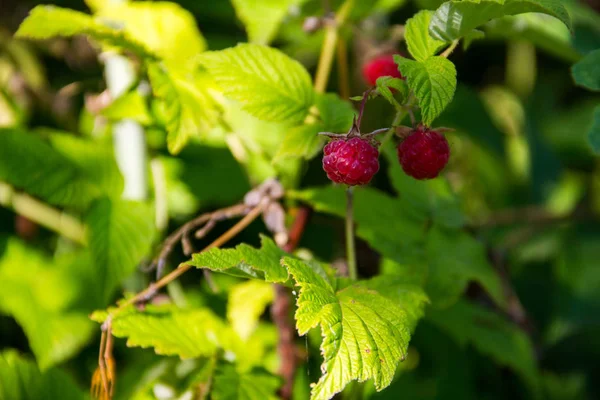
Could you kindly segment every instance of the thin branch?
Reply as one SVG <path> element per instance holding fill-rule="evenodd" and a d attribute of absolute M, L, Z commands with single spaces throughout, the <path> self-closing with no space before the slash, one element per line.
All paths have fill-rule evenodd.
<path fill-rule="evenodd" d="M 459 40 L 457 39 L 453 41 L 449 47 L 440 54 L 441 57 L 448 58 L 450 55 L 455 49 L 459 43 Z"/>
<path fill-rule="evenodd" d="M 353 187 L 348 187 L 346 191 L 347 198 L 346 219 L 345 229 L 346 237 L 346 253 L 349 275 L 350 279 L 355 280 L 357 279 L 357 271 L 356 254 L 355 245 L 353 199 Z"/>
<path fill-rule="evenodd" d="M 370 93 L 375 89 L 371 88 L 366 90 L 363 94 L 363 98 L 362 98 L 359 110 L 359 114 L 356 121 L 356 126 L 360 129 L 362 119 L 366 103 L 370 94 Z"/>

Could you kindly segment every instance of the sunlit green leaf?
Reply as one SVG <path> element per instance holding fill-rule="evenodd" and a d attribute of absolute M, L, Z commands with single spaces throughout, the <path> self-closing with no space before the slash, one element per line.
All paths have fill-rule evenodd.
<path fill-rule="evenodd" d="M 416 61 L 423 61 L 436 54 L 439 49 L 444 46 L 445 41 L 435 39 L 429 35 L 429 25 L 434 12 L 429 10 L 422 10 L 411 18 L 407 20 L 405 28 L 405 38 L 407 45 L 409 51 Z"/>
<path fill-rule="evenodd" d="M 281 384 L 281 379 L 262 370 L 255 370 L 244 372 L 237 371 L 234 365 L 225 363 L 221 363 L 217 368 L 214 377 L 213 387 L 211 393 L 211 398 L 215 400 L 252 400 L 256 399 L 267 400 L 275 400 L 279 398 L 275 393 Z"/>
<path fill-rule="evenodd" d="M 331 93 L 324 94 L 318 94 L 316 97 L 315 104 L 319 112 L 320 119 L 324 125 L 324 130 L 327 131 L 337 133 L 345 133 L 351 128 L 353 118 L 356 114 L 356 111 L 353 106 L 349 101 L 340 98 L 337 94 Z"/>
<path fill-rule="evenodd" d="M 124 94 L 117 98 L 106 108 L 102 109 L 101 114 L 102 115 L 112 121 L 118 121 L 122 119 L 130 119 L 138 122 L 144 125 L 148 125 L 152 122 L 152 118 L 145 100 L 138 92 L 133 91 Z"/>
<path fill-rule="evenodd" d="M 276 161 L 282 158 L 294 157 L 311 158 L 317 153 L 321 146 L 323 138 L 318 135 L 319 132 L 325 131 L 324 125 L 320 124 L 310 124 L 294 127 L 289 129 L 275 157 Z"/>
<path fill-rule="evenodd" d="M 258 2 L 251 0 L 232 0 L 237 16 L 245 25 L 249 40 L 251 42 L 259 44 L 268 44 L 274 39 L 278 29 L 287 14 L 288 14 L 290 7 L 294 6 L 306 0 L 263 0 Z"/>
<path fill-rule="evenodd" d="M 247 339 L 257 327 L 260 317 L 264 313 L 266 306 L 273 301 L 274 295 L 274 291 L 273 286 L 269 283 L 257 280 L 249 280 L 236 285 L 230 289 L 227 310 L 227 318 L 236 333 L 243 339 Z"/>

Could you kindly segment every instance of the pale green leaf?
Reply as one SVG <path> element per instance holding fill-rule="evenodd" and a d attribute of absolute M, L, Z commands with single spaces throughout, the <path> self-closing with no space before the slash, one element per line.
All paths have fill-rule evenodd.
<path fill-rule="evenodd" d="M 76 382 L 66 373 L 58 369 L 50 369 L 42 373 L 34 363 L 18 355 L 16 351 L 6 350 L 0 353 L 0 399 L 5 400 L 27 400 L 50 399 L 73 400 L 83 400 L 88 398 L 86 392 L 77 386 Z"/>
<path fill-rule="evenodd" d="M 323 125 L 319 123 L 319 124 L 302 125 L 295 127 L 289 129 L 278 151 L 275 156 L 275 162 L 276 162 L 283 158 L 298 157 L 309 159 L 315 156 L 318 152 L 320 150 L 323 139 L 318 133 L 326 130 Z"/>
<path fill-rule="evenodd" d="M 211 399 L 216 400 L 276 400 L 280 398 L 275 393 L 281 384 L 281 379 L 264 371 L 258 369 L 245 372 L 238 371 L 234 365 L 226 363 L 220 363 L 217 367 L 214 377 L 213 385 L 211 389 Z"/>
<path fill-rule="evenodd" d="M 189 77 L 185 79 L 177 77 L 164 68 L 156 64 L 152 64 L 147 68 L 154 95 L 161 100 L 164 107 L 165 119 L 167 134 L 167 143 L 170 153 L 177 155 L 192 137 L 199 137 L 210 130 L 217 124 L 221 110 L 219 106 L 210 92 L 211 81 L 203 74 L 196 74 L 190 79 Z"/>
<path fill-rule="evenodd" d="M 597 154 L 600 154 L 600 105 L 594 111 L 594 121 L 590 130 L 588 134 L 588 139 L 593 151 Z"/>
<path fill-rule="evenodd" d="M 199 58 L 200 62 L 209 72 L 220 86 L 225 96 L 240 103 L 245 110 L 258 118 L 265 120 L 298 124 L 303 121 L 314 101 L 314 95 L 310 76 L 303 66 L 280 51 L 266 46 L 251 44 L 241 44 L 235 47 L 224 50 L 204 53 Z"/>
<path fill-rule="evenodd" d="M 424 124 L 429 126 L 436 117 L 440 115 L 452 99 L 456 88 L 456 70 L 454 64 L 445 58 L 438 56 L 431 57 L 422 62 L 410 60 L 397 55 L 394 57 L 402 74 L 406 79 L 409 87 L 417 98 Z"/>
<path fill-rule="evenodd" d="M 119 121 L 123 119 L 130 119 L 145 125 L 150 125 L 153 121 L 146 103 L 146 99 L 140 95 L 137 91 L 131 91 L 120 96 L 105 108 L 101 110 L 100 114 L 112 121 Z"/>
<path fill-rule="evenodd" d="M 417 301 L 414 296 L 398 295 L 385 287 L 388 296 L 397 297 L 395 301 L 371 289 L 368 282 L 353 285 L 336 292 L 328 280 L 302 261 L 284 257 L 284 263 L 300 289 L 295 316 L 299 333 L 303 335 L 316 326 L 320 326 L 323 339 L 321 350 L 324 360 L 321 367 L 323 374 L 312 390 L 312 399 L 329 399 L 339 392 L 352 380 L 364 381 L 372 379 L 377 390 L 381 390 L 390 384 L 394 376 L 398 362 L 405 358 L 411 331 L 414 327 L 414 318 L 421 313 L 424 305 L 423 297 Z M 372 286 L 382 286 L 380 281 Z"/>
<path fill-rule="evenodd" d="M 352 126 L 353 117 L 357 114 L 352 104 L 348 101 L 341 99 L 336 93 L 326 93 L 324 94 L 318 94 L 316 97 L 315 104 L 319 112 L 320 118 L 324 126 L 325 131 L 336 133 L 346 133 Z"/>
<path fill-rule="evenodd" d="M 92 166 L 87 160 L 69 152 L 66 147 L 76 147 L 89 153 L 95 145 L 76 138 L 60 140 L 56 137 L 57 149 L 51 147 L 37 135 L 17 129 L 0 129 L 0 180 L 54 205 L 84 208 L 95 198 L 113 191 L 119 191 L 119 177 L 114 174 L 114 157 L 99 146 L 98 153 L 93 155 L 93 159 L 99 164 Z M 70 145 L 64 144 L 68 140 Z"/>
<path fill-rule="evenodd" d="M 404 102 L 408 95 L 408 88 L 405 81 L 402 79 L 396 78 L 389 76 L 382 76 L 377 79 L 376 84 L 378 93 L 382 96 L 391 104 L 398 110 L 401 108 L 401 102 Z M 399 93 L 400 98 L 400 102 L 395 98 L 395 93 Z"/>
<path fill-rule="evenodd" d="M 98 17 L 109 22 L 111 26 L 116 25 L 122 27 L 129 37 L 142 44 L 158 57 L 168 63 L 171 68 L 181 68 L 187 71 L 195 56 L 205 50 L 206 46 L 205 40 L 198 29 L 193 15 L 176 3 L 170 2 L 147 2 L 116 2 L 110 6 L 104 7 L 98 11 Z"/>
<path fill-rule="evenodd" d="M 264 312 L 266 307 L 273 301 L 274 295 L 274 290 L 272 284 L 257 280 L 249 280 L 244 282 L 237 284 L 230 289 L 227 307 L 227 318 L 235 332 L 244 340 L 250 337 L 258 325 L 260 317 Z"/>
<path fill-rule="evenodd" d="M 94 202 L 86 217 L 89 233 L 89 248 L 93 256 L 95 268 L 101 271 L 97 283 L 100 287 L 105 288 L 104 294 L 107 301 L 112 295 L 112 288 L 133 273 L 144 257 L 148 255 L 155 234 L 154 213 L 152 208 L 144 203 L 114 199 L 103 198 Z"/>
<path fill-rule="evenodd" d="M 282 250 L 269 238 L 265 236 L 261 236 L 261 249 L 256 249 L 243 243 L 231 249 L 211 249 L 207 251 L 198 253 L 192 255 L 192 260 L 187 263 L 199 268 L 205 268 L 215 271 L 227 273 L 239 276 L 252 277 L 263 279 L 268 282 L 286 282 L 288 278 L 288 274 L 285 268 L 281 266 L 280 261 L 286 253 Z"/>
<path fill-rule="evenodd" d="M 444 41 L 435 39 L 429 35 L 429 27 L 431 19 L 434 13 L 429 10 L 422 10 L 411 18 L 407 20 L 405 27 L 405 38 L 409 52 L 416 61 L 423 61 L 434 55 L 445 45 Z"/>
<path fill-rule="evenodd" d="M 490 20 L 508 15 L 513 15 L 532 12 L 548 14 L 559 19 L 571 30 L 571 23 L 569 14 L 560 0 L 464 0 L 462 1 L 448 1 L 442 4 L 434 13 L 429 28 L 430 33 L 433 38 L 449 42 L 460 38 Z"/>
<path fill-rule="evenodd" d="M 578 85 L 593 91 L 600 91 L 600 48 L 589 53 L 580 61 L 572 67 L 572 73 L 574 81 Z"/>
<path fill-rule="evenodd" d="M 49 5 L 39 5 L 32 10 L 29 15 L 21 24 L 15 35 L 16 37 L 36 39 L 48 39 L 59 36 L 64 37 L 70 37 L 76 35 L 86 35 L 93 39 L 98 41 L 103 44 L 129 50 L 145 57 L 153 57 L 152 53 L 142 44 L 122 30 L 113 28 L 108 25 L 104 24 L 99 20 L 87 14 L 72 10 Z"/>
<path fill-rule="evenodd" d="M 253 43 L 262 44 L 268 44 L 274 39 L 281 24 L 291 7 L 305 1 L 306 0 L 263 0 L 259 1 L 249 0 L 231 0 L 237 16 L 245 25 L 249 41 Z"/>
<path fill-rule="evenodd" d="M 469 344 L 473 346 L 482 353 L 491 357 L 500 365 L 509 367 L 516 371 L 535 393 L 539 388 L 539 373 L 537 368 L 533 346 L 526 333 L 500 316 L 479 306 L 461 301 L 452 307 L 444 310 L 428 310 L 427 319 L 449 334 L 462 346 Z"/>
<path fill-rule="evenodd" d="M 498 273 L 493 268 L 487 259 L 485 247 L 474 238 L 463 232 L 452 231 L 433 227 L 427 237 L 426 250 L 429 268 L 428 279 L 425 288 L 433 303 L 438 307 L 446 307 L 454 303 L 462 294 L 470 281 L 475 281 L 483 287 L 496 303 L 506 308 L 506 299 Z"/>
<path fill-rule="evenodd" d="M 78 302 L 85 290 L 78 278 L 76 271 L 55 263 L 32 248 L 26 246 L 17 240 L 12 239 L 2 244 L 3 252 L 0 257 L 0 278 L 3 288 L 0 292 L 0 312 L 13 316 L 26 334 L 30 347 L 35 355 L 39 365 L 43 369 L 62 362 L 76 354 L 91 338 L 95 327 L 88 318 L 85 310 L 81 310 L 81 303 L 78 311 L 74 310 L 74 304 Z M 42 323 L 45 329 L 39 328 Z"/>

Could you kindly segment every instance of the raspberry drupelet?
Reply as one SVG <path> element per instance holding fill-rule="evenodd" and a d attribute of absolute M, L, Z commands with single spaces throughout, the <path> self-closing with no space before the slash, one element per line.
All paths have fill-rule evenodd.
<path fill-rule="evenodd" d="M 410 176 L 419 180 L 432 179 L 438 176 L 448 162 L 450 151 L 448 143 L 445 137 L 436 131 L 420 126 L 415 130 L 400 143 L 397 148 L 398 159 L 405 173 Z"/>
<path fill-rule="evenodd" d="M 379 162 L 378 160 L 379 152 L 368 140 L 358 137 L 336 139 L 327 144 L 324 149 L 323 167 L 329 179 L 337 183 L 342 183 L 350 186 L 368 184 L 379 168 Z"/>

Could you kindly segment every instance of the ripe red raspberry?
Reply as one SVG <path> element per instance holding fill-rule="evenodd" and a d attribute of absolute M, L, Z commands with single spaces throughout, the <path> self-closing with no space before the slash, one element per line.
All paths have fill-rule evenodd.
<path fill-rule="evenodd" d="M 370 60 L 363 67 L 363 76 L 366 82 L 370 85 L 375 85 L 378 78 L 384 76 L 390 76 L 396 78 L 403 78 L 394 61 L 393 54 L 388 54 L 386 55 L 381 55 Z"/>
<path fill-rule="evenodd" d="M 446 165 L 448 161 L 450 151 L 448 143 L 444 136 L 436 132 L 423 127 L 419 127 L 398 145 L 397 152 L 399 161 L 405 173 L 413 178 L 421 180 L 435 178 Z"/>
<path fill-rule="evenodd" d="M 367 184 L 379 169 L 379 165 L 378 158 L 379 154 L 378 150 L 365 139 L 358 137 L 354 137 L 349 139 L 336 139 L 327 144 L 324 149 L 323 168 L 327 174 L 328 178 L 334 182 L 350 185 L 360 185 Z"/>

